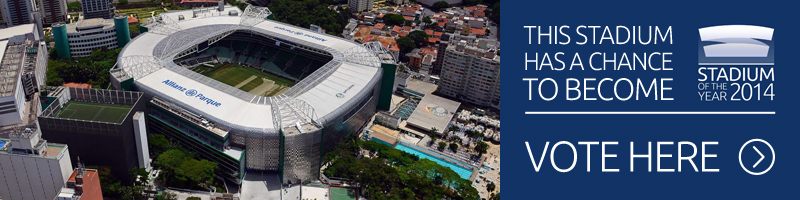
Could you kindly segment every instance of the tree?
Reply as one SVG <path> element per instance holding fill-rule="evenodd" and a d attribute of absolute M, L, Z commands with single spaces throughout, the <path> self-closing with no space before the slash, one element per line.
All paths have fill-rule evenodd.
<path fill-rule="evenodd" d="M 406 61 L 409 59 L 404 55 L 406 54 L 417 48 L 417 46 L 415 42 L 411 39 L 407 37 L 402 37 L 396 40 L 396 41 L 400 51 L 399 53 L 401 61 Z"/>
<path fill-rule="evenodd" d="M 467 131 L 466 132 L 467 136 L 471 138 L 478 138 L 482 136 L 483 136 L 479 131 L 473 130 L 469 130 Z"/>
<path fill-rule="evenodd" d="M 479 156 L 485 154 L 487 152 L 488 148 L 489 147 L 487 143 L 482 141 L 479 141 L 476 145 L 474 149 L 478 152 Z"/>
<path fill-rule="evenodd" d="M 328 34 L 337 34 L 341 33 L 349 18 L 348 13 L 342 13 L 328 8 L 330 4 L 326 1 L 321 3 L 319 0 L 305 0 L 301 1 L 289 0 L 273 0 L 267 5 L 273 13 L 270 18 L 279 21 L 301 27 L 308 27 L 312 24 L 318 25 L 324 29 Z"/>
<path fill-rule="evenodd" d="M 424 31 L 420 30 L 416 30 L 411 32 L 406 36 L 409 38 L 414 41 L 417 46 L 422 46 L 427 43 L 427 40 L 429 37 Z"/>
<path fill-rule="evenodd" d="M 172 149 L 173 147 L 168 139 L 162 134 L 155 133 L 149 135 L 148 140 L 149 147 L 153 155 L 158 155 L 165 151 L 169 149 Z"/>
<path fill-rule="evenodd" d="M 128 4 L 128 0 L 119 0 L 118 3 L 120 5 L 127 5 Z"/>
<path fill-rule="evenodd" d="M 431 128 L 429 133 L 432 137 L 437 135 L 438 129 L 434 127 Z"/>
<path fill-rule="evenodd" d="M 499 193 L 495 194 L 496 193 L 491 193 L 490 196 L 489 200 L 500 200 L 500 195 Z"/>
<path fill-rule="evenodd" d="M 460 129 L 460 128 L 456 126 L 450 126 L 449 129 L 449 131 L 453 132 L 461 130 Z"/>
<path fill-rule="evenodd" d="M 390 14 L 385 14 L 382 19 L 385 24 L 391 26 L 402 26 L 405 22 L 405 18 L 401 15 L 393 13 L 388 13 Z"/>
<path fill-rule="evenodd" d="M 447 144 L 445 142 L 441 141 L 438 144 L 437 150 L 442 151 L 446 148 Z"/>
<path fill-rule="evenodd" d="M 161 154 L 157 157 L 156 162 L 161 168 L 170 171 L 175 171 L 176 167 L 178 166 L 188 159 L 189 159 L 187 154 L 181 150 L 179 149 L 171 149 Z"/>
<path fill-rule="evenodd" d="M 99 49 L 92 52 L 89 57 L 70 59 L 72 60 L 62 59 L 55 59 L 51 58 L 48 62 L 47 80 L 47 84 L 59 86 L 65 82 L 89 83 L 95 87 L 106 87 L 109 83 L 109 70 L 113 67 L 116 62 L 117 57 L 121 49 L 117 48 L 118 49 Z"/>
<path fill-rule="evenodd" d="M 454 152 L 457 152 L 459 145 L 455 143 L 451 143 L 449 144 L 449 148 L 452 152 L 456 153 Z"/>
<path fill-rule="evenodd" d="M 355 140 L 358 142 L 348 142 L 340 144 L 336 149 L 342 150 L 347 149 L 353 152 L 331 151 L 337 153 L 336 158 L 323 172 L 327 177 L 343 178 L 353 180 L 361 185 L 363 197 L 370 199 L 479 199 L 477 191 L 468 180 L 464 180 L 452 170 L 427 159 L 414 159 L 409 162 L 394 162 L 392 156 L 406 157 L 411 155 L 393 148 L 371 141 L 365 141 Z M 356 153 L 364 150 L 377 153 L 378 157 L 368 158 L 356 158 Z"/>
<path fill-rule="evenodd" d="M 81 1 L 76 1 L 74 2 L 70 2 L 67 4 L 68 12 L 80 12 L 82 9 L 80 2 Z"/>
<path fill-rule="evenodd" d="M 485 186 L 487 187 L 487 191 L 489 192 L 493 192 L 495 190 L 496 184 L 495 186 L 494 182 L 490 182 Z"/>
<path fill-rule="evenodd" d="M 432 22 L 431 18 L 429 16 L 425 16 L 422 21 L 423 22 L 427 24 L 431 24 Z"/>
<path fill-rule="evenodd" d="M 121 196 L 123 200 L 132 200 L 145 199 L 144 192 L 144 186 L 140 185 L 136 185 L 132 186 L 123 186 L 122 196 Z"/>
<path fill-rule="evenodd" d="M 164 170 L 161 177 L 160 177 L 168 183 L 172 183 L 181 186 L 206 188 L 212 183 L 214 174 L 217 168 L 217 164 L 206 160 L 200 160 L 192 158 L 189 154 L 180 149 L 170 149 L 159 155 L 156 160 L 159 167 Z"/>
<path fill-rule="evenodd" d="M 449 3 L 448 3 L 444 1 L 438 1 L 432 5 L 432 9 L 435 11 L 441 11 L 449 7 L 450 7 Z"/>
<path fill-rule="evenodd" d="M 214 171 L 216 170 L 217 164 L 206 160 L 202 160 L 190 159 L 181 163 L 176 170 L 178 177 L 184 178 L 192 183 L 205 187 L 209 186 L 213 180 Z"/>
<path fill-rule="evenodd" d="M 500 23 L 500 2 L 498 1 L 491 6 L 491 12 L 488 13 L 488 18 L 499 25 Z"/>

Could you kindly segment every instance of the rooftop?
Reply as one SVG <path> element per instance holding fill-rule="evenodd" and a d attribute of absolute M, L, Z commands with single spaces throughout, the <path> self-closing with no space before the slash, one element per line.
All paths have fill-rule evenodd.
<path fill-rule="evenodd" d="M 58 111 L 56 116 L 60 118 L 69 119 L 91 121 L 95 121 L 113 123 L 122 123 L 133 106 L 129 105 L 105 104 L 70 101 L 66 104 Z"/>
<path fill-rule="evenodd" d="M 378 139 L 385 142 L 393 145 L 397 142 L 398 134 L 399 136 L 399 131 L 397 130 L 393 130 L 389 128 L 377 124 L 373 124 L 370 128 L 371 133 L 370 134 L 371 137 Z"/>
<path fill-rule="evenodd" d="M 447 49 L 465 53 L 466 54 L 472 55 L 491 60 L 493 60 L 499 63 L 500 57 L 498 54 L 499 44 L 496 40 L 477 39 L 474 40 L 456 40 L 454 45 L 447 46 Z M 451 44 L 453 43 L 452 38 L 451 40 Z"/>
<path fill-rule="evenodd" d="M 25 63 L 26 47 L 30 45 L 29 39 L 36 31 L 36 30 L 33 24 L 27 24 L 1 29 L 0 32 L 0 96 L 9 96 L 13 95 L 17 83 Z"/>
<path fill-rule="evenodd" d="M 436 95 L 428 94 L 423 97 L 412 114 L 407 121 L 409 125 L 429 131 L 434 128 L 440 132 L 445 131 L 449 123 L 460 105 L 460 103 Z"/>
<path fill-rule="evenodd" d="M 103 123 L 120 124 L 128 117 L 132 115 L 132 108 L 142 98 L 142 93 L 131 91 L 89 89 L 69 87 L 46 87 L 43 91 L 43 95 L 45 94 L 49 97 L 63 99 L 60 101 L 54 101 L 42 111 L 41 118 L 64 119 L 78 121 L 86 121 Z"/>
<path fill-rule="evenodd" d="M 432 93 L 437 90 L 438 86 L 435 84 L 412 78 L 411 79 L 410 77 L 406 83 L 406 88 L 422 94 L 425 95 Z"/>
<path fill-rule="evenodd" d="M 35 28 L 34 24 L 23 24 L 25 25 L 21 25 L 0 29 L 0 41 L 5 40 L 7 40 L 12 37 L 29 34 L 33 34 L 35 32 Z"/>
<path fill-rule="evenodd" d="M 14 95 L 15 90 L 19 82 L 19 78 L 23 68 L 22 66 L 24 59 L 25 45 L 8 45 L 9 41 L 0 41 L 0 63 L 0 96 L 10 96 Z"/>
<path fill-rule="evenodd" d="M 272 106 L 287 107 L 291 104 L 302 104 L 301 108 L 313 108 L 313 112 L 308 109 L 300 109 L 305 113 L 310 113 L 322 119 L 341 113 L 340 111 L 354 105 L 353 100 L 368 94 L 367 90 L 379 82 L 381 59 L 362 45 L 338 37 L 312 32 L 307 29 L 264 19 L 270 12 L 265 8 L 250 6 L 243 11 L 228 5 L 223 12 L 199 9 L 165 13 L 145 26 L 150 27 L 148 32 L 137 37 L 122 50 L 116 69 L 112 70 L 116 79 L 134 78 L 134 83 L 140 89 L 199 115 L 219 125 L 234 129 L 247 130 L 254 133 L 268 132 L 290 124 L 278 119 L 291 119 L 283 116 L 294 109 L 273 109 Z M 279 97 L 268 97 L 256 96 L 227 85 L 221 85 L 220 82 L 188 70 L 170 62 L 180 53 L 201 42 L 212 40 L 212 37 L 223 36 L 235 31 L 249 31 L 283 40 L 285 44 L 326 52 L 333 55 L 334 59 L 323 66 L 310 76 L 300 81 Z M 196 96 L 188 95 L 183 90 L 190 91 Z M 185 19 L 179 21 L 181 14 Z M 271 112 L 277 110 L 282 112 Z"/>
<path fill-rule="evenodd" d="M 88 29 L 106 27 L 113 27 L 114 23 L 112 19 L 94 18 L 90 18 L 92 19 L 87 19 L 79 20 L 79 21 L 68 25 L 67 28 L 67 32 L 70 33 L 74 33 Z"/>
<path fill-rule="evenodd" d="M 64 154 L 67 147 L 65 144 L 51 143 L 48 142 L 44 152 L 41 156 L 42 157 L 50 159 L 57 159 Z M 11 150 L 11 140 L 4 138 L 0 138 L 0 154 L 14 154 L 10 152 Z M 34 156 L 38 157 L 39 156 L 33 155 L 15 154 L 21 156 Z"/>

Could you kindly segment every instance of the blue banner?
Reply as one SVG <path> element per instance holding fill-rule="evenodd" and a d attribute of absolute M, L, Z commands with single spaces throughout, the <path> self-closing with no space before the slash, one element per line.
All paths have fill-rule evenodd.
<path fill-rule="evenodd" d="M 501 117 L 503 122 L 501 192 L 503 198 L 520 199 L 796 199 L 800 146 L 796 143 L 800 138 L 794 125 L 799 122 L 796 74 L 800 74 L 797 58 L 798 50 L 797 6 L 785 1 L 593 1 L 583 2 L 561 1 L 514 1 L 501 4 L 502 77 L 501 84 Z"/>

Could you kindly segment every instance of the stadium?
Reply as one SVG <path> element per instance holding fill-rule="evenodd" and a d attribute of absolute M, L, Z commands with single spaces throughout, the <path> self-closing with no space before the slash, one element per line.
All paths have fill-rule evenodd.
<path fill-rule="evenodd" d="M 362 44 L 267 19 L 271 12 L 265 7 L 248 6 L 244 11 L 230 6 L 164 13 L 155 17 L 141 28 L 145 32 L 134 39 L 123 48 L 115 66 L 111 71 L 112 85 L 118 89 L 142 91 L 147 99 L 147 131 L 164 133 L 203 156 L 216 161 L 231 179 L 241 183 L 245 175 L 252 172 L 275 172 L 284 184 L 304 183 L 318 178 L 322 157 L 347 135 L 358 131 L 378 109 L 388 109 L 396 67 L 394 60 L 379 43 Z"/>

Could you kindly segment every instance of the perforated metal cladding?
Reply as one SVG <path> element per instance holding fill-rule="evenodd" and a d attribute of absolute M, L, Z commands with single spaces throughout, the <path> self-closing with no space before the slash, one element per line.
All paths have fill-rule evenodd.
<path fill-rule="evenodd" d="M 247 160 L 246 165 L 247 169 L 270 171 L 275 171 L 279 170 L 280 156 L 280 138 L 276 135 L 245 135 L 246 153 L 246 158 Z"/>
<path fill-rule="evenodd" d="M 300 134 L 286 135 L 284 137 L 284 145 L 285 147 L 283 167 L 283 182 L 295 184 L 301 182 L 301 180 L 307 182 L 307 181 L 316 179 L 319 177 L 319 173 L 321 158 L 320 148 L 321 142 L 321 130 L 315 130 L 317 131 Z"/>

